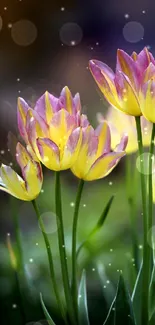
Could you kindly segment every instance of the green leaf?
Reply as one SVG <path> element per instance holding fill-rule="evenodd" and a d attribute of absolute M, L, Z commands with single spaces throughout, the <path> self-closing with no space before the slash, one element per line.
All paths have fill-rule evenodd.
<path fill-rule="evenodd" d="M 155 313 L 154 313 L 149 321 L 149 325 L 154 325 L 155 323 Z"/>
<path fill-rule="evenodd" d="M 115 313 L 115 307 L 114 309 L 115 305 L 115 297 L 114 299 L 109 310 L 107 317 L 103 325 L 114 325 L 115 323 L 114 324 L 115 317 L 114 319 Z"/>
<path fill-rule="evenodd" d="M 136 282 L 134 287 L 131 300 L 132 300 L 133 307 L 136 320 L 137 325 L 141 325 L 141 311 L 142 295 L 142 273 L 143 269 L 142 264 L 141 262 L 141 268 L 140 266 L 139 272 L 137 276 Z"/>
<path fill-rule="evenodd" d="M 43 310 L 45 316 L 47 321 L 48 321 L 49 325 L 56 325 L 54 321 L 52 319 L 48 312 L 43 300 L 42 294 L 40 292 L 40 299 Z"/>
<path fill-rule="evenodd" d="M 149 314 L 151 318 L 153 316 L 151 315 L 155 315 L 155 266 L 154 264 L 152 272 L 150 285 L 149 290 Z"/>
<path fill-rule="evenodd" d="M 84 241 L 82 242 L 77 251 L 77 258 L 81 250 L 88 242 L 91 238 L 93 236 L 98 232 L 103 225 L 105 221 L 111 206 L 114 198 L 114 195 L 112 195 L 105 207 L 97 223 L 93 229 L 88 236 L 88 238 Z"/>
<path fill-rule="evenodd" d="M 106 291 L 104 288 L 105 285 L 107 285 L 107 282 L 109 279 L 106 273 L 106 271 L 104 265 L 100 262 L 97 263 L 97 268 L 99 276 L 100 281 L 102 285 L 103 291 L 104 296 L 108 304 L 110 305 L 112 300 L 113 300 L 113 298 L 115 294 L 115 289 L 112 283 L 113 282 L 109 282 L 108 284 L 108 288 Z"/>
<path fill-rule="evenodd" d="M 96 229 L 100 229 L 102 226 L 107 216 L 112 204 L 114 197 L 114 195 L 112 195 L 104 209 L 97 223 L 96 228 Z"/>
<path fill-rule="evenodd" d="M 123 324 L 124 325 L 136 325 L 135 317 L 134 316 L 132 304 L 130 295 L 126 286 L 122 275 L 121 275 L 119 280 L 116 297 L 115 302 L 115 320 L 114 324 L 117 325 Z"/>
<path fill-rule="evenodd" d="M 83 271 L 79 288 L 78 299 L 78 303 L 79 319 L 80 325 L 90 325 L 89 321 L 88 312 L 87 300 L 86 283 L 86 274 L 84 269 Z"/>

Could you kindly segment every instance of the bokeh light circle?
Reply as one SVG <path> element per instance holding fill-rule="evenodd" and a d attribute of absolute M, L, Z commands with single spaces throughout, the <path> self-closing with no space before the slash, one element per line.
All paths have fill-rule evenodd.
<path fill-rule="evenodd" d="M 139 42 L 144 36 L 144 28 L 141 23 L 140 23 L 136 21 L 131 21 L 127 23 L 126 23 L 123 29 L 123 35 L 126 40 L 127 41 L 133 43 Z"/>
<path fill-rule="evenodd" d="M 50 211 L 46 212 L 45 212 L 41 214 L 40 219 L 38 223 L 40 229 L 41 229 L 40 222 L 41 221 L 43 222 L 45 230 L 46 233 L 49 234 L 55 233 L 57 230 L 57 224 L 56 217 L 55 213 L 54 213 Z"/>
<path fill-rule="evenodd" d="M 69 22 L 70 23 L 65 23 L 61 28 L 59 33 L 61 42 L 69 46 L 73 46 L 78 45 L 81 41 L 83 37 L 83 32 L 81 28 L 77 23 Z"/>
<path fill-rule="evenodd" d="M 141 173 L 141 169 L 140 164 L 141 166 L 141 160 L 142 160 L 144 165 L 144 169 L 143 174 L 145 175 L 149 175 L 149 160 L 151 157 L 153 166 L 155 161 L 155 156 L 150 154 L 151 153 L 147 153 L 147 152 L 139 156 L 138 157 L 136 160 L 136 166 L 139 172 Z M 151 172 L 151 174 L 154 174 L 155 172 L 154 167 Z"/>
<path fill-rule="evenodd" d="M 0 31 L 2 29 L 3 23 L 2 17 L 0 15 Z"/>
<path fill-rule="evenodd" d="M 11 30 L 11 34 L 13 41 L 17 44 L 21 46 L 28 46 L 30 45 L 36 40 L 37 36 L 37 29 L 34 23 L 28 20 L 23 20 L 25 19 L 21 20 L 20 20 L 13 24 Z"/>

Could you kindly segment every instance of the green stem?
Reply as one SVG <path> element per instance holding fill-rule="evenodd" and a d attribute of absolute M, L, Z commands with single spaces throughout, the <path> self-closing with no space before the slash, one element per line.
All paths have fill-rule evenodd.
<path fill-rule="evenodd" d="M 57 223 L 58 234 L 59 250 L 60 256 L 61 268 L 63 283 L 66 302 L 70 319 L 73 324 L 76 324 L 75 317 L 75 316 L 71 294 L 71 290 L 69 280 L 68 267 L 67 262 L 67 258 L 65 244 L 64 229 L 62 213 L 61 191 L 60 178 L 60 172 L 56 172 L 55 177 L 55 204 Z"/>
<path fill-rule="evenodd" d="M 151 242 L 153 246 L 152 239 L 152 228 L 153 210 L 153 197 L 152 180 L 152 176 L 153 158 L 154 146 L 155 128 L 155 124 L 153 124 L 152 129 L 151 139 L 149 155 L 149 168 L 148 183 L 149 201 L 148 207 L 149 211 L 148 220 L 148 229 L 151 233 Z M 148 266 L 149 270 L 149 278 L 151 275 L 151 265 L 153 262 L 153 254 L 150 254 L 154 252 L 153 251 L 152 247 L 150 247 L 149 252 L 149 262 Z"/>
<path fill-rule="evenodd" d="M 67 325 L 66 317 L 65 313 L 64 308 L 61 301 L 57 287 L 55 272 L 54 267 L 52 252 L 50 247 L 50 243 L 45 229 L 44 224 L 41 217 L 40 218 L 40 214 L 36 201 L 34 200 L 33 199 L 32 203 L 40 226 L 44 240 L 47 252 L 49 264 L 51 278 L 55 295 L 58 307 L 58 311 L 60 308 L 60 311 L 65 322 Z"/>
<path fill-rule="evenodd" d="M 21 240 L 21 234 L 20 230 L 18 214 L 17 209 L 16 203 L 14 198 L 12 196 L 11 198 L 11 203 L 13 218 L 15 233 L 16 242 L 17 246 L 17 254 L 18 258 L 17 263 L 18 272 L 21 272 L 23 277 L 25 275 L 24 262 L 23 256 L 23 252 Z"/>
<path fill-rule="evenodd" d="M 130 157 L 126 157 L 126 182 L 127 196 L 129 207 L 129 211 L 131 227 L 132 248 L 133 256 L 135 261 L 135 265 L 137 273 L 138 273 L 139 267 L 139 257 L 137 236 L 136 234 L 137 230 L 135 217 L 136 215 L 136 205 L 135 198 L 137 197 L 136 193 L 137 187 L 137 179 L 135 174 L 133 179 L 132 174 L 133 176 L 132 170 L 131 161 Z"/>
<path fill-rule="evenodd" d="M 83 179 L 82 181 L 81 179 L 78 187 L 76 199 L 75 206 L 74 214 L 73 218 L 72 243 L 72 291 L 73 295 L 74 307 L 75 308 L 77 317 L 78 317 L 78 313 L 77 298 L 77 262 L 76 249 L 77 235 L 77 231 L 78 217 L 80 204 L 84 183 Z"/>
<path fill-rule="evenodd" d="M 145 176 L 143 151 L 142 134 L 141 130 L 140 117 L 135 117 L 137 130 L 137 135 L 140 159 L 140 168 L 141 188 L 142 199 L 143 213 L 143 282 L 142 289 L 143 287 L 142 294 L 142 304 L 141 315 L 143 323 L 143 324 L 147 325 L 149 317 L 148 312 L 148 306 L 149 286 L 149 270 L 148 266 L 149 262 L 149 246 L 147 242 L 148 227 L 147 216 L 147 202 L 146 197 L 147 199 L 146 192 L 146 187 Z"/>

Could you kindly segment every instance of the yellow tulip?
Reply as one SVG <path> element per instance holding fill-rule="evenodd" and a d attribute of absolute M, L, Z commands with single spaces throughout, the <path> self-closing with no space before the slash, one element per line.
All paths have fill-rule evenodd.
<path fill-rule="evenodd" d="M 30 155 L 24 147 L 19 143 L 17 144 L 16 153 L 16 158 L 19 165 L 21 169 L 23 178 L 22 176 L 21 178 L 10 166 L 7 166 L 3 164 L 0 168 L 0 177 L 1 175 L 0 184 L 0 190 L 4 191 L 21 200 L 28 201 L 34 200 L 39 194 L 41 190 L 43 179 L 42 171 L 40 163 L 33 161 Z"/>
<path fill-rule="evenodd" d="M 121 111 L 115 110 L 111 107 L 110 106 L 106 115 L 105 114 L 105 119 L 108 123 L 110 127 L 111 133 L 111 145 L 112 149 L 114 149 L 124 133 L 126 132 L 128 135 L 128 143 L 126 149 L 126 153 L 129 154 L 136 152 L 138 149 L 137 136 L 136 125 L 134 117 L 124 114 Z M 148 122 L 142 115 L 141 120 L 141 126 L 142 132 L 143 144 L 145 147 L 149 147 L 151 139 L 151 137 L 152 123 Z M 100 123 L 104 121 L 104 118 L 102 114 L 98 113 L 97 118 Z"/>
<path fill-rule="evenodd" d="M 126 147 L 128 138 L 126 134 L 123 136 L 120 142 L 116 147 L 114 151 L 111 151 L 111 138 L 110 129 L 106 121 L 105 121 L 94 130 L 91 125 L 83 129 L 83 133 L 82 144 L 78 157 L 75 163 L 71 169 L 74 175 L 81 179 L 87 181 L 91 181 L 102 178 L 108 175 L 114 168 L 120 160 L 125 154 L 124 150 Z"/>

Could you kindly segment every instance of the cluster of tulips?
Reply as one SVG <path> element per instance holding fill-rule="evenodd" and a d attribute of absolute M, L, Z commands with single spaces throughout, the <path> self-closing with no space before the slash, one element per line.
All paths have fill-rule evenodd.
<path fill-rule="evenodd" d="M 25 145 L 18 143 L 16 149 L 16 159 L 21 169 L 22 178 L 11 167 L 3 164 L 0 169 L 1 183 L 0 189 L 21 200 L 32 202 L 40 223 L 46 245 L 54 291 L 60 312 L 65 324 L 82 325 L 89 325 L 89 319 L 86 300 L 86 291 L 84 287 L 84 274 L 79 287 L 77 276 L 77 249 L 76 245 L 78 214 L 83 187 L 85 181 L 91 181 L 103 178 L 111 172 L 123 156 L 139 150 L 140 160 L 140 170 L 143 216 L 143 257 L 132 297 L 130 297 L 121 275 L 117 292 L 104 324 L 109 325 L 127 324 L 142 325 L 153 325 L 155 321 L 155 308 L 152 304 L 150 290 L 154 268 L 153 250 L 147 241 L 148 231 L 152 228 L 153 202 L 153 158 L 155 127 L 155 60 L 146 47 L 138 54 L 134 52 L 131 56 L 118 49 L 116 70 L 115 74 L 106 64 L 96 60 L 91 60 L 89 66 L 91 73 L 104 96 L 111 106 L 106 117 L 98 114 L 99 125 L 94 130 L 86 115 L 82 114 L 79 93 L 73 97 L 68 87 L 64 87 L 58 99 L 47 92 L 40 97 L 33 109 L 22 98 L 18 98 L 17 120 L 20 134 L 24 141 Z M 53 258 L 48 237 L 45 231 L 43 222 L 40 217 L 36 199 L 41 190 L 43 182 L 43 176 L 41 164 L 55 172 L 55 206 L 58 225 L 58 237 L 63 284 L 65 296 L 65 306 L 57 288 L 55 271 Z M 61 199 L 60 171 L 70 169 L 73 174 L 80 179 L 75 206 L 73 221 L 72 244 L 72 280 L 70 284 L 66 257 L 65 240 Z M 143 155 L 145 146 L 150 146 L 148 158 L 148 173 L 145 173 Z M 55 324 L 48 312 L 41 297 L 41 301 L 44 312 L 49 324 Z M 141 287 L 141 294 L 138 311 L 134 309 L 134 302 Z M 81 293 L 85 298 L 79 299 L 78 286 Z M 124 307 L 119 308 L 119 299 Z M 123 311 L 126 303 L 127 308 Z"/>

